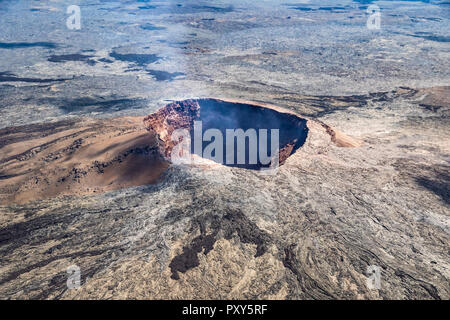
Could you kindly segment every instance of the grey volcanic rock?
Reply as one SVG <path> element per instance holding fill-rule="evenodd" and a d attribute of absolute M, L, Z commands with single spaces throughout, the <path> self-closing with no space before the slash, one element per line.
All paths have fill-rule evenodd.
<path fill-rule="evenodd" d="M 0 208 L 0 299 L 8 299 L 380 299 L 450 299 L 450 165 L 450 88 L 448 33 L 449 18 L 447 1 L 378 1 L 381 11 L 381 30 L 368 30 L 366 1 L 238 1 L 183 1 L 181 7 L 171 1 L 154 2 L 85 0 L 82 5 L 81 31 L 66 28 L 66 3 L 51 1 L 3 1 L 0 10 L 3 37 L 0 41 L 0 160 L 0 182 L 4 196 Z M 148 133 L 141 120 L 175 101 L 210 97 L 278 108 L 306 120 L 308 134 L 305 141 L 273 175 L 261 175 L 256 171 L 216 164 L 181 166 L 163 162 L 157 180 L 145 181 L 154 168 L 145 166 L 148 155 L 155 155 L 154 143 L 114 143 L 139 129 L 144 137 Z M 131 180 L 122 174 L 121 186 L 102 179 L 103 165 L 128 169 L 134 162 L 118 161 L 130 152 L 141 161 Z M 13 201 L 18 192 L 4 184 L 33 189 L 39 176 L 40 194 Z M 81 269 L 81 288 L 67 288 L 68 268 L 75 265 Z M 368 267 L 380 267 L 380 288 L 368 287 Z M 71 175 L 69 188 L 50 189 L 58 184 L 57 178 Z M 80 150 L 85 150 L 81 165 L 76 164 Z M 90 190 L 101 181 L 102 190 Z M 123 119 L 141 119 L 129 124 Z M 84 172 L 94 179 L 83 180 Z"/>
<path fill-rule="evenodd" d="M 349 148 L 336 145 L 323 123 L 308 121 L 309 133 L 305 144 L 286 160 L 274 176 L 262 176 L 251 170 L 216 165 L 208 166 L 170 166 L 160 184 L 118 190 L 99 195 L 50 199 L 27 204 L 2 206 L 0 238 L 3 261 L 0 291 L 3 298 L 248 298 L 313 299 L 354 298 L 379 299 L 448 299 L 450 295 L 448 283 L 449 206 L 448 201 L 448 145 L 445 139 L 448 132 L 448 119 L 418 105 L 429 90 L 402 89 L 395 92 L 358 97 L 348 97 L 345 104 L 342 97 L 324 99 L 340 106 L 326 116 L 328 123 L 339 123 L 345 116 L 350 125 L 341 130 L 365 142 Z M 82 286 L 77 290 L 67 290 L 66 267 L 75 264 L 81 268 Z M 368 289 L 366 270 L 371 264 L 381 267 L 381 289 Z M 319 98 L 309 97 L 297 103 L 304 105 Z M 426 127 L 416 125 L 419 120 L 434 125 Z M 441 100 L 443 114 L 450 106 Z M 448 92 L 448 88 L 440 88 L 432 92 Z M 350 107 L 359 100 L 360 108 Z"/>

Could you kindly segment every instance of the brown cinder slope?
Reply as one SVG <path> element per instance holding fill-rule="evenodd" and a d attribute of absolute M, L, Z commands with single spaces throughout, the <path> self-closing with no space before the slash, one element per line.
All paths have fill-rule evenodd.
<path fill-rule="evenodd" d="M 115 119 L 103 120 L 82 119 L 75 121 L 70 120 L 46 124 L 36 124 L 20 127 L 7 128 L 0 130 L 0 203 L 14 202 L 19 203 L 62 195 L 76 195 L 108 191 L 126 187 L 154 183 L 169 165 L 161 158 L 157 150 L 155 136 L 144 128 L 140 117 L 124 117 Z"/>

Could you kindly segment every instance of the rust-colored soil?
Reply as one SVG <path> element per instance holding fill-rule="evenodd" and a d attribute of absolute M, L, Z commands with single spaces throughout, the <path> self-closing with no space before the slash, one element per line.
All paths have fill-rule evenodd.
<path fill-rule="evenodd" d="M 77 195 L 108 191 L 133 186 L 155 183 L 169 165 L 158 153 L 155 135 L 147 131 L 143 125 L 143 117 L 123 117 L 114 119 L 103 120 L 81 119 L 9 128 L 0 130 L 0 203 L 20 203 L 62 195 Z"/>

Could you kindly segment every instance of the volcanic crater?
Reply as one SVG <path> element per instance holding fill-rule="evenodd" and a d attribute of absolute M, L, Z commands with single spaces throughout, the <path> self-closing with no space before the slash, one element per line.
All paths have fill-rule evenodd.
<path fill-rule="evenodd" d="M 191 141 L 184 141 L 188 145 L 189 153 L 229 166 L 257 170 L 268 166 L 282 165 L 286 159 L 305 143 L 308 132 L 307 121 L 293 114 L 278 111 L 270 108 L 244 103 L 209 98 L 205 99 L 193 99 L 174 102 L 161 109 L 157 112 L 146 117 L 144 121 L 149 131 L 152 131 L 158 135 L 160 142 L 160 149 L 167 159 L 171 158 L 174 148 L 186 138 Z M 173 132 L 184 128 L 190 134 L 186 137 L 179 137 Z"/>
<path fill-rule="evenodd" d="M 6 128 L 0 130 L 0 204 L 21 203 L 64 195 L 77 195 L 98 193 L 135 186 L 154 184 L 161 181 L 164 173 L 172 162 L 172 151 L 181 143 L 173 138 L 175 130 L 183 129 L 193 137 L 187 145 L 193 158 L 202 159 L 201 163 L 210 165 L 212 160 L 227 166 L 256 170 L 266 167 L 280 166 L 304 144 L 313 127 L 321 126 L 278 107 L 209 98 L 205 99 L 192 99 L 173 102 L 147 116 L 100 119 L 82 118 L 57 122 Z M 327 126 L 326 133 L 337 146 L 353 146 L 350 138 Z M 196 149 L 196 130 L 201 122 L 200 148 Z M 203 151 L 211 147 L 211 143 L 217 147 L 206 157 Z M 205 137 L 212 128 L 217 135 Z M 230 143 L 228 135 L 230 129 L 232 133 Z M 215 156 L 222 155 L 222 161 Z"/>

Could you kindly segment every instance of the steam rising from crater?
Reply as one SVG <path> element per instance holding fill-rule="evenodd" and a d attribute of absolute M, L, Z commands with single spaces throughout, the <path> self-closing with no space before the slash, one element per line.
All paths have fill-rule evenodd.
<path fill-rule="evenodd" d="M 289 113 L 284 113 L 264 107 L 242 103 L 230 102 L 214 99 L 199 99 L 174 102 L 144 120 L 149 130 L 156 132 L 160 136 L 162 153 L 168 158 L 173 158 L 173 152 L 179 152 L 179 143 L 188 144 L 189 152 L 225 165 L 230 166 L 256 170 L 273 165 L 273 160 L 268 162 L 266 156 L 276 157 L 280 165 L 305 142 L 308 131 L 306 124 L 306 120 Z M 179 138 L 179 134 L 182 129 L 189 134 L 190 142 Z"/>

